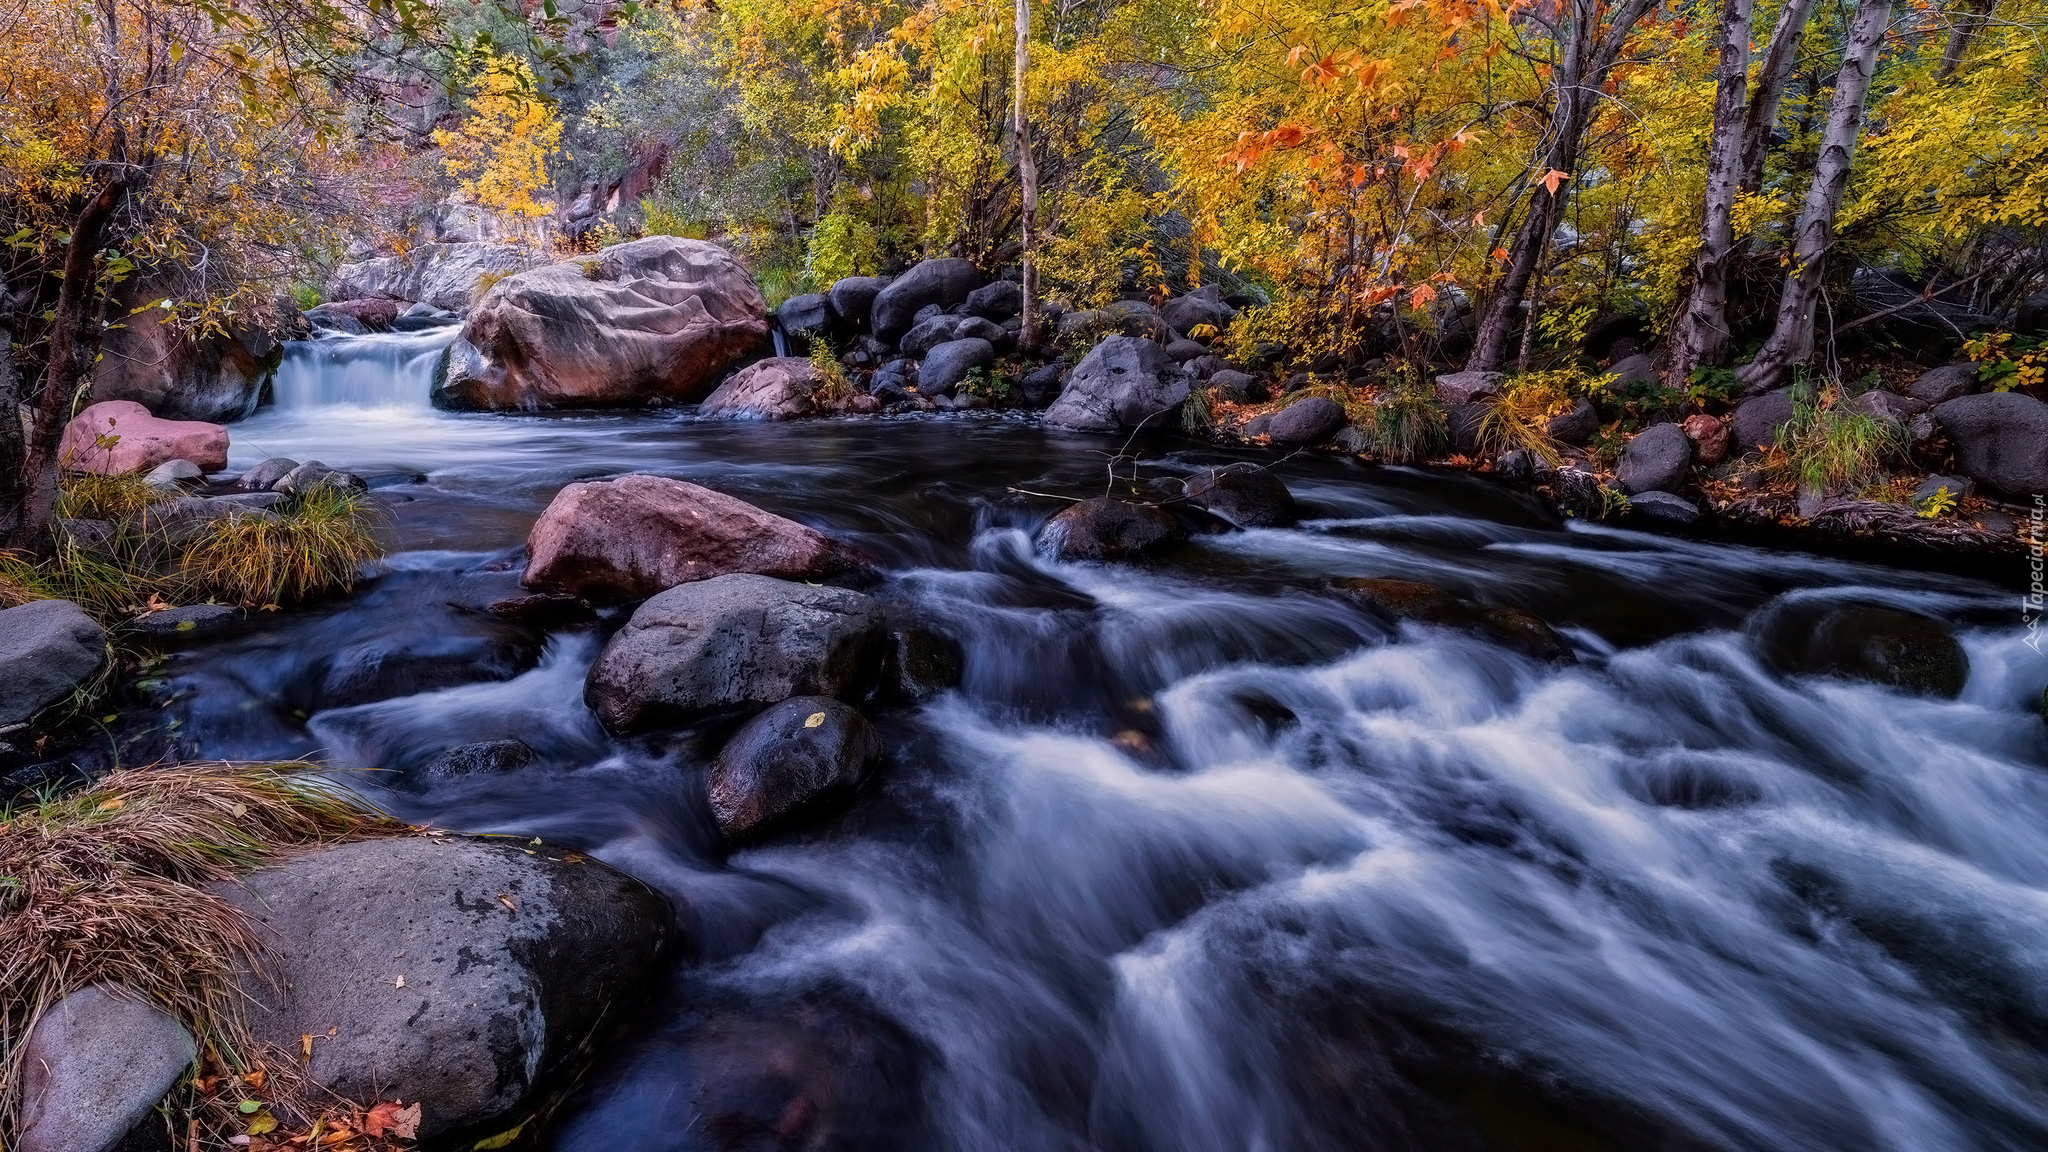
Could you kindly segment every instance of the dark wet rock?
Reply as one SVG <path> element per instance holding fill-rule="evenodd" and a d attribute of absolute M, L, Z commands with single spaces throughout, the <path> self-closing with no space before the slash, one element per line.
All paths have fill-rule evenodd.
<path fill-rule="evenodd" d="M 1917 694 L 1952 698 L 1959 695 L 1968 677 L 1969 663 L 1964 649 L 1941 621 L 1921 614 L 1876 605 L 1793 599 L 1778 602 L 1760 612 L 1749 627 L 1765 663 L 1781 675 L 1822 675 L 1874 682 Z"/>
<path fill-rule="evenodd" d="M 1626 357 L 1612 364 L 1607 372 L 1608 388 L 1621 388 L 1630 385 L 1654 385 L 1660 383 L 1653 355 L 1646 353 L 1638 353 Z"/>
<path fill-rule="evenodd" d="M 963 303 L 971 292 L 983 285 L 984 277 L 970 260 L 949 257 L 920 262 L 887 285 L 875 297 L 869 314 L 872 331 L 884 341 L 894 341 L 912 328 L 919 310 L 933 306 L 943 311 Z"/>
<path fill-rule="evenodd" d="M 1332 582 L 1331 591 L 1390 622 L 1414 622 L 1471 631 L 1492 642 L 1543 662 L 1573 663 L 1577 659 L 1570 645 L 1545 620 L 1524 610 L 1502 606 L 1471 606 L 1434 584 L 1388 578 L 1350 578 Z"/>
<path fill-rule="evenodd" d="M 960 324 L 960 317 L 940 314 L 918 322 L 896 342 L 903 355 L 922 358 L 937 346 L 953 339 Z"/>
<path fill-rule="evenodd" d="M 1559 468 L 1547 479 L 1552 495 L 1562 511 L 1576 519 L 1594 521 L 1604 518 L 1612 503 L 1598 477 L 1580 467 Z"/>
<path fill-rule="evenodd" d="M 874 302 L 888 282 L 885 278 L 856 276 L 843 278 L 835 282 L 826 294 L 834 312 L 848 323 L 864 329 L 868 327 Z"/>
<path fill-rule="evenodd" d="M 998 280 L 983 286 L 969 293 L 964 303 L 964 312 L 968 315 L 998 322 L 1017 316 L 1022 309 L 1022 290 L 1020 284 L 1006 280 Z"/>
<path fill-rule="evenodd" d="M 865 595 L 844 589 L 795 583 L 739 573 L 676 587 L 644 603 L 601 652 L 586 681 L 585 701 L 614 732 L 644 731 L 724 713 L 748 711 L 803 694 L 859 700 L 876 686 L 888 646 L 886 622 L 879 604 Z"/>
<path fill-rule="evenodd" d="M 1215 373 L 1208 378 L 1208 385 L 1219 399 L 1232 403 L 1245 403 L 1265 399 L 1265 390 L 1256 378 L 1247 373 L 1226 369 Z"/>
<path fill-rule="evenodd" d="M 1448 406 L 1469 404 L 1495 397 L 1505 378 L 1504 374 L 1497 372 L 1472 371 L 1441 375 L 1434 382 L 1435 394 L 1440 403 Z"/>
<path fill-rule="evenodd" d="M 528 538 L 528 564 L 521 581 L 528 587 L 600 600 L 627 601 L 641 599 L 683 583 L 741 572 L 808 581 L 850 571 L 860 565 L 847 549 L 807 527 L 711 489 L 664 477 L 634 474 L 607 481 L 577 483 L 564 487 L 537 521 Z"/>
<path fill-rule="evenodd" d="M 245 490 L 261 492 L 273 490 L 276 484 L 299 466 L 299 462 L 289 458 L 273 457 L 261 462 L 241 475 L 236 482 L 237 487 Z"/>
<path fill-rule="evenodd" d="M 952 339 L 983 339 L 999 350 L 1014 346 L 1016 336 L 1011 329 L 978 317 L 960 317 Z"/>
<path fill-rule="evenodd" d="M 2018 333 L 2048 335 L 2048 291 L 2033 293 L 2021 301 L 2015 312 L 2013 330 Z"/>
<path fill-rule="evenodd" d="M 1599 432 L 1600 423 L 1597 408 L 1588 398 L 1580 397 L 1574 401 L 1572 407 L 1565 412 L 1551 418 L 1546 425 L 1548 435 L 1563 444 L 1577 446 L 1586 444 Z"/>
<path fill-rule="evenodd" d="M 1446 411 L 1446 425 L 1452 453 L 1468 457 L 1478 457 L 1482 451 L 1482 434 L 1486 414 L 1492 406 L 1493 401 L 1476 401 L 1471 403 L 1453 404 Z"/>
<path fill-rule="evenodd" d="M 964 674 L 965 654 L 961 645 L 951 637 L 902 618 L 891 611 L 891 649 L 884 675 L 884 683 L 890 697 L 898 703 L 918 703 L 958 686 Z"/>
<path fill-rule="evenodd" d="M 1058 394 L 1062 387 L 1062 367 L 1056 362 L 1040 366 L 1025 374 L 1019 383 L 1018 398 L 1024 403 L 1033 407 L 1042 407 L 1050 403 Z"/>
<path fill-rule="evenodd" d="M 1110 304 L 1104 311 L 1115 328 L 1127 336 L 1146 339 L 1162 345 L 1171 339 L 1172 332 L 1156 310 L 1143 300 L 1122 300 Z"/>
<path fill-rule="evenodd" d="M 1794 412 L 1790 391 L 1781 390 L 1743 400 L 1736 408 L 1731 419 L 1732 444 L 1731 451 L 1739 456 L 1770 447 L 1776 443 L 1779 430 L 1791 422 Z"/>
<path fill-rule="evenodd" d="M 365 704 L 473 683 L 509 680 L 533 668 L 540 660 L 543 640 L 532 630 L 479 614 L 461 614 L 432 629 L 401 620 L 377 624 L 312 664 L 307 684 L 289 694 L 306 713 Z"/>
<path fill-rule="evenodd" d="M 1327 397 L 1309 397 L 1297 401 L 1273 415 L 1266 427 L 1266 434 L 1272 443 L 1279 445 L 1305 446 L 1323 443 L 1338 430 L 1349 423 L 1343 407 Z"/>
<path fill-rule="evenodd" d="M 45 1011 L 30 1036 L 22 1061 L 21 1112 L 14 1152 L 110 1152 L 146 1118 L 192 1063 L 197 1050 L 192 1036 L 175 1018 L 143 1001 L 141 996 L 93 985 L 69 994 Z"/>
<path fill-rule="evenodd" d="M 1666 423 L 1651 426 L 1638 433 L 1629 443 L 1616 470 L 1616 479 L 1623 491 L 1631 496 L 1652 491 L 1673 491 L 1684 483 L 1691 464 L 1693 446 L 1680 424 Z"/>
<path fill-rule="evenodd" d="M 273 491 L 292 496 L 305 495 L 324 490 L 367 491 L 368 485 L 360 476 L 332 468 L 315 459 L 301 464 L 278 479 L 272 486 Z"/>
<path fill-rule="evenodd" d="M 162 639 L 195 638 L 217 635 L 233 630 L 248 621 L 248 613 L 234 605 L 200 604 L 171 608 L 147 614 L 127 622 L 121 628 L 132 633 Z"/>
<path fill-rule="evenodd" d="M 777 317 L 784 331 L 795 334 L 823 334 L 835 326 L 839 316 L 827 296 L 816 292 L 790 297 L 779 307 Z"/>
<path fill-rule="evenodd" d="M 830 697 L 803 696 L 773 705 L 743 725 L 716 755 L 706 786 L 713 815 L 728 842 L 748 840 L 787 822 L 794 815 L 855 791 L 882 761 L 882 743 L 872 724 L 851 706 Z"/>
<path fill-rule="evenodd" d="M 1914 417 L 1927 411 L 1931 406 L 1927 402 L 1881 390 L 1872 390 L 1852 398 L 1842 405 L 1846 410 L 1861 413 L 1893 422 L 1903 427 Z"/>
<path fill-rule="evenodd" d="M 1183 481 L 1184 493 L 1189 502 L 1241 527 L 1266 527 L 1290 525 L 1298 518 L 1298 508 L 1286 485 L 1270 470 L 1245 461 L 1196 473 Z"/>
<path fill-rule="evenodd" d="M 39 714 L 72 698 L 92 680 L 107 656 L 107 633 L 76 604 L 65 600 L 41 600 L 0 611 L 0 728 L 27 723 Z"/>
<path fill-rule="evenodd" d="M 1130 558 L 1186 538 L 1186 529 L 1170 515 L 1156 507 L 1102 497 L 1077 502 L 1051 519 L 1040 531 L 1036 541 L 1040 550 L 1062 560 L 1117 560 Z"/>
<path fill-rule="evenodd" d="M 1954 448 L 1957 470 L 1976 481 L 2009 496 L 2026 499 L 2048 493 L 2048 404 L 2016 392 L 1993 392 L 1962 397 L 1939 405 L 1933 412 Z"/>
<path fill-rule="evenodd" d="M 1629 793 L 1645 803 L 1692 810 L 1709 810 L 1748 806 L 1764 799 L 1764 791 L 1755 778 L 1744 770 L 1692 753 L 1679 753 L 1635 765 L 1622 773 L 1621 783 Z"/>
<path fill-rule="evenodd" d="M 1550 462 L 1529 449 L 1516 449 L 1502 454 L 1494 463 L 1493 473 L 1502 479 L 1523 482 L 1540 482 L 1548 479 L 1554 471 Z"/>
<path fill-rule="evenodd" d="M 1676 526 L 1690 525 L 1700 520 L 1701 512 L 1696 505 L 1682 497 L 1663 491 L 1648 491 L 1632 496 L 1627 506 L 1630 514 L 1654 523 Z"/>
<path fill-rule="evenodd" d="M 596 611 L 588 601 L 576 596 L 551 593 L 537 593 L 495 600 L 487 606 L 489 612 L 508 621 L 535 626 L 551 628 L 588 623 L 596 619 Z"/>
<path fill-rule="evenodd" d="M 216 889 L 250 916 L 279 981 L 245 980 L 251 1027 L 258 1039 L 296 1056 L 306 1035 L 316 1038 L 304 1070 L 314 1083 L 346 1099 L 424 1101 L 422 1139 L 512 1117 L 546 1081 L 564 1074 L 621 1019 L 620 1013 L 660 971 L 676 937 L 674 914 L 660 894 L 596 861 L 546 848 L 416 836 L 356 843 L 300 856 Z"/>
<path fill-rule="evenodd" d="M 1180 406 L 1189 394 L 1189 383 L 1156 342 L 1128 336 L 1112 336 L 1099 343 L 1071 373 L 1059 398 L 1044 414 L 1047 424 L 1083 431 L 1108 431 L 1138 427 L 1171 428 L 1177 423 Z"/>
<path fill-rule="evenodd" d="M 1978 387 L 1978 369 L 1976 363 L 1965 362 L 1944 365 L 1922 373 L 1908 388 L 1908 396 L 1930 405 L 1938 405 L 1975 392 Z"/>
<path fill-rule="evenodd" d="M 970 337 L 948 341 L 932 349 L 923 362 L 919 374 L 919 391 L 927 395 L 949 395 L 976 370 L 988 371 L 995 364 L 995 350 L 988 340 Z"/>
<path fill-rule="evenodd" d="M 1185 365 L 1197 359 L 1209 355 L 1206 346 L 1196 341 L 1183 338 L 1166 345 L 1164 350 L 1171 359 L 1178 363 Z"/>
<path fill-rule="evenodd" d="M 1948 509 L 1952 511 L 1962 502 L 1974 494 L 1976 484 L 1967 477 L 1948 475 L 1933 475 L 1924 480 L 1916 489 L 1910 498 L 1910 502 L 1915 509 L 1924 512 L 1945 492 Z"/>
<path fill-rule="evenodd" d="M 420 767 L 419 774 L 428 780 L 445 780 L 477 775 L 490 775 L 508 773 L 531 765 L 537 759 L 534 750 L 523 741 L 507 738 L 464 744 L 439 753 Z"/>

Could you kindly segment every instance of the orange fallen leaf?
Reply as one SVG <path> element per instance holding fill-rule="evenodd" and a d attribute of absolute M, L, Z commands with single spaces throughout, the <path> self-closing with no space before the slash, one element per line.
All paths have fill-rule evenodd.
<path fill-rule="evenodd" d="M 301 1047 L 304 1058 L 310 1060 L 313 1054 L 314 1038 L 312 1034 L 304 1034 L 301 1038 Z"/>
<path fill-rule="evenodd" d="M 497 897 L 498 901 L 510 911 L 516 913 L 517 907 L 510 894 L 500 893 Z"/>

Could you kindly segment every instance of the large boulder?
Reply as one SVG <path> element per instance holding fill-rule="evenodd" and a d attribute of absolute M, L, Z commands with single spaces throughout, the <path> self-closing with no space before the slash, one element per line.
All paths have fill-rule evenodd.
<path fill-rule="evenodd" d="M 855 276 L 843 278 L 833 283 L 826 295 L 835 313 L 846 323 L 865 329 L 877 297 L 889 281 L 880 277 Z"/>
<path fill-rule="evenodd" d="M 1652 491 L 1674 491 L 1683 483 L 1692 460 L 1693 444 L 1680 424 L 1664 423 L 1646 428 L 1631 439 L 1616 469 L 1617 482 L 1624 492 L 1631 495 Z"/>
<path fill-rule="evenodd" d="M 1187 379 L 1156 342 L 1137 337 L 1111 336 L 1101 341 L 1068 376 L 1061 395 L 1044 414 L 1047 424 L 1083 431 L 1107 431 L 1144 426 L 1172 428 L 1190 389 Z"/>
<path fill-rule="evenodd" d="M 897 342 L 897 347 L 907 357 L 922 357 L 939 345 L 953 339 L 963 318 L 940 314 L 915 323 Z"/>
<path fill-rule="evenodd" d="M 925 358 L 919 371 L 918 384 L 920 393 L 929 396 L 949 394 L 973 372 L 992 368 L 995 362 L 995 350 L 989 341 L 974 336 L 945 342 L 932 349 Z"/>
<path fill-rule="evenodd" d="M 1962 362 L 1936 367 L 1920 375 L 1908 388 L 1907 392 L 1910 397 L 1930 405 L 1936 405 L 1976 392 L 1978 385 L 1978 369 L 1976 363 Z"/>
<path fill-rule="evenodd" d="M 634 406 L 692 401 L 764 342 L 769 330 L 766 305 L 752 277 L 729 252 L 711 243 L 670 237 L 653 237 L 606 248 L 594 256 L 564 261 L 500 280 L 476 305 L 433 393 L 436 405 L 459 409 L 530 409 Z"/>
<path fill-rule="evenodd" d="M 1270 470 L 1245 461 L 1197 473 L 1183 480 L 1184 491 L 1189 502 L 1240 527 L 1266 527 L 1290 525 L 1297 519 L 1298 509 L 1286 485 Z"/>
<path fill-rule="evenodd" d="M 727 495 L 684 481 L 635 473 L 608 481 L 581 482 L 564 487 L 539 518 L 528 536 L 528 562 L 522 580 L 527 587 L 601 600 L 633 601 L 679 585 L 740 572 L 808 581 L 858 568 L 860 564 L 847 549 L 807 527 Z"/>
<path fill-rule="evenodd" d="M 315 1084 L 341 1097 L 362 1101 L 393 1099 L 424 1104 L 419 1137 L 428 1138 L 511 1117 L 543 1082 L 568 1070 L 659 974 L 677 935 L 673 912 L 660 894 L 598 862 L 549 848 L 438 837 L 409 837 L 356 843 L 300 856 L 216 889 L 250 917 L 275 980 L 245 980 L 251 1028 L 257 1039 L 296 1056 L 310 1035 L 313 1053 L 302 1069 Z"/>
<path fill-rule="evenodd" d="M 1186 538 L 1187 532 L 1176 519 L 1157 507 L 1102 497 L 1077 502 L 1048 521 L 1037 537 L 1037 547 L 1061 560 L 1117 560 L 1130 558 Z"/>
<path fill-rule="evenodd" d="M 239 419 L 255 412 L 282 348 L 263 328 L 239 324 L 229 333 L 188 334 L 169 321 L 174 314 L 159 308 L 143 308 L 103 333 L 100 358 L 93 368 L 89 396 L 92 401 L 130 400 L 167 419 L 218 422 Z"/>
<path fill-rule="evenodd" d="M 625 733 L 690 722 L 713 715 L 761 708 L 799 695 L 859 699 L 876 686 L 888 648 L 888 632 L 882 608 L 869 596 L 845 589 L 739 574 L 678 586 L 647 601 L 606 645 L 588 674 L 584 699 L 611 731 Z"/>
<path fill-rule="evenodd" d="M 778 322 L 786 332 L 797 334 L 823 334 L 836 325 L 837 315 L 826 294 L 811 293 L 791 297 L 780 306 L 777 313 Z"/>
<path fill-rule="evenodd" d="M 1309 397 L 1297 401 L 1272 415 L 1265 428 L 1267 437 L 1275 445 L 1302 446 L 1323 443 L 1349 423 L 1345 410 L 1333 400 L 1326 397 Z"/>
<path fill-rule="evenodd" d="M 718 387 L 703 401 L 698 413 L 708 417 L 781 420 L 815 415 L 819 409 L 814 397 L 820 382 L 817 370 L 810 360 L 799 357 L 774 357 L 759 361 L 743 369 Z"/>
<path fill-rule="evenodd" d="M 928 306 L 950 309 L 965 302 L 972 292 L 983 285 L 985 278 L 972 262 L 962 258 L 950 257 L 924 261 L 914 266 L 879 291 L 868 313 L 872 330 L 881 340 L 894 342 L 911 328 L 919 311 Z"/>
<path fill-rule="evenodd" d="M 1954 447 L 1958 470 L 1972 479 L 2012 497 L 2030 497 L 2048 494 L 2048 404 L 2018 393 L 1991 392 L 1952 399 L 1934 408 L 1936 418 Z"/>
<path fill-rule="evenodd" d="M 193 1037 L 176 1019 L 132 993 L 90 985 L 62 998 L 44 1012 L 30 1035 L 20 1066 L 22 1074 L 20 1124 L 14 1152 L 105 1152 L 118 1146 L 149 1114 L 193 1062 L 197 1051 Z"/>
<path fill-rule="evenodd" d="M 998 280 L 982 286 L 968 295 L 963 310 L 969 315 L 997 322 L 1003 321 L 1019 314 L 1022 308 L 1022 287 L 1014 281 Z"/>
<path fill-rule="evenodd" d="M 226 468 L 230 436 L 222 425 L 200 421 L 180 421 L 158 418 L 138 402 L 109 399 L 85 408 L 65 427 L 59 457 L 69 471 L 110 475 L 150 470 L 173 459 L 187 459 L 209 473 Z"/>
<path fill-rule="evenodd" d="M 1964 649 L 1941 621 L 1928 616 L 1880 605 L 1792 599 L 1778 602 L 1758 614 L 1748 628 L 1766 664 L 1782 675 L 1820 675 L 1876 682 L 1912 693 L 1952 698 L 1960 694 L 1968 678 L 1969 662 Z"/>
<path fill-rule="evenodd" d="M 1779 390 L 1743 400 L 1734 411 L 1730 424 L 1732 437 L 1730 450 L 1735 454 L 1744 455 L 1770 447 L 1776 442 L 1780 429 L 1791 422 L 1795 409 L 1789 391 Z"/>
<path fill-rule="evenodd" d="M 450 311 L 464 311 L 478 300 L 487 279 L 522 272 L 546 261 L 544 255 L 517 243 L 477 242 L 420 244 L 404 254 L 341 265 L 330 278 L 325 295 L 334 300 L 377 298 L 423 303 Z"/>
<path fill-rule="evenodd" d="M 882 759 L 882 743 L 872 724 L 851 706 L 831 697 L 803 696 L 771 706 L 740 728 L 717 754 L 707 780 L 711 810 L 727 840 L 740 841 L 770 829 L 799 811 L 859 788 Z"/>
<path fill-rule="evenodd" d="M 1161 319 L 1176 332 L 1186 334 L 1205 324 L 1220 331 L 1228 327 L 1236 316 L 1236 310 L 1223 301 L 1214 288 L 1205 288 L 1188 295 L 1166 301 L 1158 310 Z"/>
<path fill-rule="evenodd" d="M 105 631 L 77 605 L 66 600 L 39 600 L 0 611 L 0 730 L 27 722 L 43 711 L 73 696 L 99 669 L 107 654 Z"/>

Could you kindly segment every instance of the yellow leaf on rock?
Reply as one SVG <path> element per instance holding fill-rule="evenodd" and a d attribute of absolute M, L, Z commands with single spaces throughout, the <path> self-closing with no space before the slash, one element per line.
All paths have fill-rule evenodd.
<path fill-rule="evenodd" d="M 817 712 L 808 716 L 804 723 L 804 728 L 811 729 L 817 728 L 823 725 L 826 719 L 826 714 L 823 712 Z"/>

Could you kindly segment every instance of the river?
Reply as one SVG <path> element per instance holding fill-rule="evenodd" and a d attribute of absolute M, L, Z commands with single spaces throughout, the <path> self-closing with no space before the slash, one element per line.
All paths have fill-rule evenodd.
<path fill-rule="evenodd" d="M 228 758 L 300 756 L 374 770 L 372 793 L 406 818 L 574 844 L 655 884 L 678 907 L 692 955 L 553 1120 L 545 1146 L 567 1152 L 801 1148 L 1193 1152 L 1337 1150 L 2041 1149 L 2048 1138 L 2048 739 L 2038 708 L 2048 661 L 2027 646 L 2011 573 L 1971 578 L 1557 522 L 1530 499 L 1478 479 L 1299 456 L 1277 466 L 1310 517 L 1296 527 L 1206 536 L 1146 564 L 1057 564 L 1031 546 L 1057 501 L 1016 493 L 1099 494 L 1116 442 L 991 415 L 747 424 L 696 421 L 689 412 L 508 417 L 438 413 L 426 404 L 426 374 L 445 332 L 294 347 L 272 406 L 233 428 L 236 468 L 279 454 L 369 475 L 394 544 L 385 572 L 354 597 L 178 653 L 168 667 L 187 753 Z M 858 544 L 887 571 L 875 593 L 963 645 L 964 683 L 923 706 L 878 712 L 891 762 L 853 806 L 763 845 L 726 855 L 703 799 L 706 734 L 614 741 L 580 701 L 599 631 L 514 627 L 475 609 L 516 591 L 525 529 L 564 483 L 632 470 L 703 482 Z M 1949 621 L 1972 663 L 1960 699 L 1925 699 L 1848 681 L 1779 678 L 1758 663 L 1755 632 L 1774 607 L 1815 598 L 1902 606 Z M 1577 664 L 1544 665 L 1454 630 L 1384 626 L 1321 588 L 1346 576 L 1396 576 L 1542 615 L 1573 643 Z M 539 758 L 510 774 L 428 779 L 418 766 L 452 744 L 503 737 L 524 739 Z M 1137 445 L 1144 475 L 1180 474 L 1239 454 L 1166 439 Z"/>

